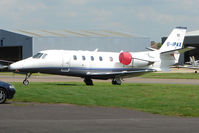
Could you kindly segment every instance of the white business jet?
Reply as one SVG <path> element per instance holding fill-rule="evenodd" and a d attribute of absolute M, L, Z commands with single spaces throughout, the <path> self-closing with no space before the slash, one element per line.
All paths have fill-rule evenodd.
<path fill-rule="evenodd" d="M 174 64 L 178 62 L 180 52 L 181 53 L 193 49 L 193 47 L 183 48 L 182 49 L 184 37 L 186 32 L 186 27 L 176 27 L 171 33 L 160 49 L 158 50 L 151 49 L 151 51 L 137 52 L 98 52 L 98 50 L 92 51 L 84 51 L 62 50 L 49 50 L 41 51 L 29 58 L 16 62 L 12 64 L 8 67 L 12 72 L 22 73 L 26 74 L 25 80 L 23 81 L 24 85 L 28 85 L 29 83 L 28 79 L 32 73 L 38 73 L 36 72 L 44 73 L 61 75 L 74 76 L 84 78 L 84 82 L 88 85 L 93 85 L 92 79 L 112 79 L 112 84 L 119 85 L 122 83 L 121 79 L 128 77 L 132 77 L 140 75 L 147 72 L 162 71 L 169 71 L 169 66 Z"/>

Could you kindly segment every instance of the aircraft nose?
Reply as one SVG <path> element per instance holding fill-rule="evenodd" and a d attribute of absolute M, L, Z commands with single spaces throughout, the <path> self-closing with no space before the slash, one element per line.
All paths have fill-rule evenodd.
<path fill-rule="evenodd" d="M 9 68 L 11 70 L 17 70 L 22 68 L 23 66 L 22 67 L 20 63 L 20 66 L 19 63 L 14 63 L 10 65 Z"/>
<path fill-rule="evenodd" d="M 15 63 L 12 64 L 8 66 L 10 67 L 8 67 L 10 71 L 11 70 L 15 70 L 16 68 Z"/>

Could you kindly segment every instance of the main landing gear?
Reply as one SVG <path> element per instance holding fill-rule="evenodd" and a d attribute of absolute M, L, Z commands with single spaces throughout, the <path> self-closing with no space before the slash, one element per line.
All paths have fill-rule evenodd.
<path fill-rule="evenodd" d="M 26 76 L 23 82 L 23 83 L 26 87 L 29 83 L 28 78 L 33 74 L 31 73 L 26 73 Z"/>
<path fill-rule="evenodd" d="M 119 78 L 113 78 L 112 83 L 114 85 L 121 85 L 122 83 L 121 79 Z M 84 81 L 86 85 L 90 85 L 90 86 L 94 85 L 92 79 L 90 78 L 86 78 L 88 77 L 84 78 Z"/>
<path fill-rule="evenodd" d="M 92 86 L 93 84 L 93 82 L 91 78 L 84 78 L 84 81 L 86 85 L 88 85 Z"/>
<path fill-rule="evenodd" d="M 112 84 L 115 85 L 121 85 L 122 83 L 121 79 L 119 78 L 115 78 L 112 80 Z"/>

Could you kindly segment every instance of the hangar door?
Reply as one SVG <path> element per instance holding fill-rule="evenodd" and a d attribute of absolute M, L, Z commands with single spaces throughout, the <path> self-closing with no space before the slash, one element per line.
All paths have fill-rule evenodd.
<path fill-rule="evenodd" d="M 0 59 L 3 60 L 13 61 L 17 61 L 22 59 L 22 46 L 8 46 L 4 47 L 0 47 Z"/>
<path fill-rule="evenodd" d="M 190 60 L 189 56 L 190 58 L 190 56 L 194 56 L 196 60 L 199 60 L 199 44 L 195 44 L 194 46 L 194 44 L 190 45 L 186 44 L 186 47 L 191 46 L 192 47 L 196 47 L 194 48 L 196 49 L 185 52 L 185 62 L 189 62 Z"/>

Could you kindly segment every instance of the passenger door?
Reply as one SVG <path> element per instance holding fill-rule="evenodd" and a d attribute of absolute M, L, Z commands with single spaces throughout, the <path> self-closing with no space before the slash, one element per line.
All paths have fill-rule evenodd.
<path fill-rule="evenodd" d="M 70 70 L 70 63 L 71 57 L 68 55 L 63 53 L 62 56 L 62 66 L 61 71 L 64 72 L 69 72 Z"/>

